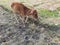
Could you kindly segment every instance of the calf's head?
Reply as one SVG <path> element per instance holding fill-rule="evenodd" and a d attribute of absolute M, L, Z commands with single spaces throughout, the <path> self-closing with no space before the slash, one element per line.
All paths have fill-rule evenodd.
<path fill-rule="evenodd" d="M 38 15 L 37 10 L 33 10 L 33 8 L 30 13 L 35 20 L 39 19 L 38 18 Z"/>

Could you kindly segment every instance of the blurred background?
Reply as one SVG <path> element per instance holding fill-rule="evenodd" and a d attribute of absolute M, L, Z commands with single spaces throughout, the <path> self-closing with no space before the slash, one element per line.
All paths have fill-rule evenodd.
<path fill-rule="evenodd" d="M 0 0 L 0 45 L 60 45 L 60 0 Z M 17 18 L 19 19 L 18 20 L 20 19 L 18 17 L 20 16 L 17 16 L 17 13 L 16 16 L 17 17 L 14 17 L 14 14 L 10 11 L 12 11 L 11 6 L 11 4 L 14 2 L 20 2 L 24 4 L 26 6 L 30 8 L 34 8 L 33 7 L 37 10 L 39 19 L 39 25 L 38 23 L 35 25 L 31 23 L 27 24 L 26 23 L 26 27 L 24 27 L 24 24 L 22 24 L 21 20 L 20 23 L 17 23 L 16 19 L 14 18 Z"/>

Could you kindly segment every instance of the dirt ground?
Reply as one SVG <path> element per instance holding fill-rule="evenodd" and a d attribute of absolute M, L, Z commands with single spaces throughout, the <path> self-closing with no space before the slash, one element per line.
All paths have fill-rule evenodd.
<path fill-rule="evenodd" d="M 38 23 L 35 23 L 35 26 L 33 23 L 29 23 L 25 24 L 27 26 L 24 27 L 24 23 L 23 25 L 20 19 L 20 23 L 17 23 L 16 19 L 15 18 L 13 13 L 8 10 L 3 8 L 4 7 L 0 7 L 0 45 L 60 45 L 60 34 L 59 36 L 60 32 L 60 26 L 53 25 L 45 24 L 38 22 L 40 23 L 36 22 Z M 17 15 L 17 17 L 18 17 L 18 16 Z"/>
<path fill-rule="evenodd" d="M 8 3 L 13 2 L 12 0 L 5 2 L 6 0 L 5 1 L 1 0 L 0 1 L 1 2 L 0 5 L 1 3 L 0 8 L 0 45 L 60 45 L 60 17 L 56 18 L 46 18 L 40 17 L 40 18 L 39 22 L 37 22 L 33 24 L 33 21 L 32 23 L 33 20 L 29 21 L 31 22 L 29 23 L 24 24 L 27 26 L 23 26 L 25 25 L 21 22 L 21 19 L 20 21 L 18 17 L 20 17 L 16 14 L 15 18 L 14 15 L 10 10 L 7 9 L 11 9 L 10 8 Z M 56 1 L 52 0 L 54 1 L 50 0 L 45 0 L 47 1 L 41 0 L 35 0 L 32 2 L 30 1 L 32 0 L 30 0 L 27 2 L 27 0 L 26 1 L 24 0 L 21 1 L 21 0 L 20 1 L 23 2 L 24 1 L 26 6 L 28 6 L 32 7 L 34 5 L 36 9 L 38 9 L 43 8 L 48 9 L 53 11 L 54 10 L 58 7 L 60 7 L 60 0 L 54 0 Z M 1 5 L 8 7 L 6 8 L 2 7 Z M 20 23 L 17 22 L 16 17 L 18 19 Z M 19 2 L 19 0 L 17 1 Z"/>

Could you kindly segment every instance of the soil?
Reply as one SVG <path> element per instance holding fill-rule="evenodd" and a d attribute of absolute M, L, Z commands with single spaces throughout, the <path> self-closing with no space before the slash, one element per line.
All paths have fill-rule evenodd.
<path fill-rule="evenodd" d="M 17 17 L 18 19 L 19 20 L 18 16 L 17 15 L 17 13 L 15 18 L 14 15 L 14 14 L 8 10 L 8 11 L 2 7 L 0 7 L 0 45 L 60 45 L 59 42 L 60 44 L 60 34 L 59 36 L 60 32 L 60 26 L 52 25 L 50 25 L 39 22 L 36 23 L 36 21 L 33 25 L 33 23 L 31 20 L 32 23 L 29 23 L 23 24 L 20 19 L 20 23 L 18 23 L 16 19 Z M 24 25 L 25 25 L 25 26 L 24 27 Z"/>

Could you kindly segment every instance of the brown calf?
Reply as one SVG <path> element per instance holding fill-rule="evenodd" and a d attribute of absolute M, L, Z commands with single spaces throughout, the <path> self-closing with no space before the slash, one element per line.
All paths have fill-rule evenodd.
<path fill-rule="evenodd" d="M 20 14 L 21 17 L 33 16 L 31 17 L 36 20 L 38 19 L 37 11 L 34 9 L 30 9 L 26 7 L 26 6 L 21 3 L 15 2 L 14 1 L 11 5 L 12 10 L 13 8 L 14 13 L 16 13 Z"/>

